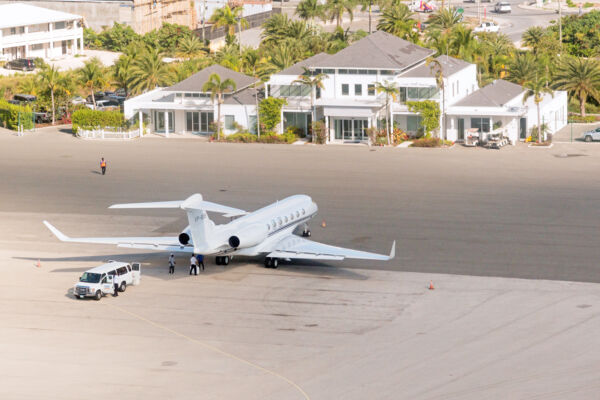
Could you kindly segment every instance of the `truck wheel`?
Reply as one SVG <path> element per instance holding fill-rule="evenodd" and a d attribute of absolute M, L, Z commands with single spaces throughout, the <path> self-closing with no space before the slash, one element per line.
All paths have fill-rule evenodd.
<path fill-rule="evenodd" d="M 126 282 L 122 282 L 119 288 L 120 293 L 121 292 L 125 292 L 126 288 Z"/>
<path fill-rule="evenodd" d="M 588 135 L 588 136 L 585 137 L 585 142 L 590 142 L 592 141 L 592 137 Z"/>
<path fill-rule="evenodd" d="M 95 300 L 98 301 L 102 298 L 102 292 L 99 290 L 97 290 L 94 297 Z"/>
<path fill-rule="evenodd" d="M 74 296 L 77 300 L 78 299 L 81 297 L 77 294 L 74 294 Z"/>

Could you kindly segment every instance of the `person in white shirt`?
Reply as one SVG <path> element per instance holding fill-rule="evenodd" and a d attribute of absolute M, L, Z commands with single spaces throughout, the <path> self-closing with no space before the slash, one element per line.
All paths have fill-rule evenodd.
<path fill-rule="evenodd" d="M 169 267 L 169 274 L 174 274 L 175 262 L 174 255 L 175 254 L 171 253 L 168 261 Z"/>
<path fill-rule="evenodd" d="M 190 270 L 189 275 L 191 275 L 194 273 L 196 276 L 197 274 L 197 268 L 196 264 L 197 262 L 196 258 L 194 254 L 192 254 L 192 256 L 190 259 Z"/>

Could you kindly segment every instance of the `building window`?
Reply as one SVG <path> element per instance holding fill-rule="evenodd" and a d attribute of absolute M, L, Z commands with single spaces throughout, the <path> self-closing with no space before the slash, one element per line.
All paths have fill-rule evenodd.
<path fill-rule="evenodd" d="M 311 114 L 307 113 L 283 112 L 284 131 L 291 127 L 295 128 L 303 132 L 305 135 L 309 133 L 308 131 L 311 124 Z"/>
<path fill-rule="evenodd" d="M 439 93 L 437 87 L 409 87 L 405 88 L 406 92 L 406 96 L 407 100 L 422 100 L 438 98 Z M 402 100 L 403 92 L 401 87 L 401 98 Z"/>
<path fill-rule="evenodd" d="M 368 96 L 375 96 L 376 91 L 375 90 L 375 85 L 373 84 L 368 84 Z"/>
<path fill-rule="evenodd" d="M 300 97 L 309 96 L 311 92 L 311 87 L 308 85 L 279 85 L 281 86 L 276 86 L 272 88 L 273 94 L 272 92 L 273 97 Z M 279 93 L 277 93 L 277 88 L 279 89 Z"/>
<path fill-rule="evenodd" d="M 490 131 L 490 119 L 488 118 L 471 118 L 471 128 L 477 128 L 479 133 L 480 132 L 489 133 Z"/>
<path fill-rule="evenodd" d="M 165 132 L 165 111 L 154 111 L 154 116 L 155 130 L 158 132 Z M 174 112 L 170 111 L 166 113 L 168 116 L 168 128 L 169 132 L 174 132 Z"/>
<path fill-rule="evenodd" d="M 362 85 L 360 84 L 355 84 L 354 86 L 354 90 L 355 96 L 362 96 Z"/>
<path fill-rule="evenodd" d="M 249 132 L 253 134 L 257 134 L 257 116 L 255 115 L 249 115 L 248 120 L 249 124 L 248 129 Z"/>
<path fill-rule="evenodd" d="M 233 115 L 225 115 L 225 129 L 230 130 L 234 130 L 235 128 L 235 116 Z"/>
<path fill-rule="evenodd" d="M 60 22 L 55 22 L 54 28 L 56 29 L 54 30 L 65 29 L 65 21 L 58 21 Z"/>
<path fill-rule="evenodd" d="M 407 118 L 407 131 L 410 132 L 418 132 L 423 128 L 422 123 L 422 117 L 418 115 L 408 115 Z"/>
<path fill-rule="evenodd" d="M 318 99 L 321 98 L 321 89 L 320 87 L 316 87 L 315 89 L 316 95 L 315 97 Z"/>
<path fill-rule="evenodd" d="M 349 84 L 342 84 L 342 95 L 346 95 L 345 96 L 349 95 Z"/>
<path fill-rule="evenodd" d="M 210 129 L 213 122 L 213 112 L 186 112 L 186 131 L 194 133 L 206 133 L 210 132 Z"/>

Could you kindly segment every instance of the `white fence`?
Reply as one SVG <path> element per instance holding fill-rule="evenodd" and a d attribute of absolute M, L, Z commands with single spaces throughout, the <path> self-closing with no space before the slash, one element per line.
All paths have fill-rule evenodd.
<path fill-rule="evenodd" d="M 140 136 L 140 130 L 138 129 L 127 130 L 117 129 L 104 128 L 87 130 L 79 128 L 77 134 L 78 137 L 85 139 L 132 139 Z"/>

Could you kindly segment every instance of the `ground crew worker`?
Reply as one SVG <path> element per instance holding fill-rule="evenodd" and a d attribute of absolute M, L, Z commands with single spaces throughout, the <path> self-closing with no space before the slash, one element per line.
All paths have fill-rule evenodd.
<path fill-rule="evenodd" d="M 104 158 L 101 158 L 100 167 L 101 167 L 102 175 L 105 175 L 106 169 L 106 162 Z"/>
<path fill-rule="evenodd" d="M 174 274 L 175 263 L 174 254 L 172 253 L 171 252 L 168 263 L 169 265 L 169 274 Z"/>
<path fill-rule="evenodd" d="M 113 276 L 113 282 L 114 290 L 113 297 L 117 297 L 118 295 L 119 282 L 118 281 L 118 275 L 115 271 L 115 273 Z"/>
<path fill-rule="evenodd" d="M 197 274 L 196 264 L 197 260 L 194 254 L 192 254 L 192 256 L 190 259 L 190 270 L 189 275 L 193 275 L 193 271 L 196 276 Z"/>
<path fill-rule="evenodd" d="M 197 256 L 196 254 L 197 265 L 198 267 L 201 266 L 201 270 L 204 271 L 205 267 L 203 261 L 203 255 L 199 254 Z"/>

